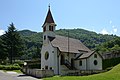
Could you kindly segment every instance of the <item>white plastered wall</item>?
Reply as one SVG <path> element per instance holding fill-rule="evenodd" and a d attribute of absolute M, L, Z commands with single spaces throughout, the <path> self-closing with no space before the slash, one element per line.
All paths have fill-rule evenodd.
<path fill-rule="evenodd" d="M 102 59 L 99 54 L 95 53 L 91 55 L 87 60 L 87 70 L 102 70 Z M 94 60 L 97 60 L 97 65 L 94 65 Z M 94 58 L 94 54 L 97 54 L 97 58 Z"/>
<path fill-rule="evenodd" d="M 46 67 L 47 65 L 49 70 L 51 66 L 52 68 L 53 69 L 55 74 L 57 74 L 57 55 L 56 51 L 53 50 L 55 50 L 53 46 L 52 48 L 52 45 L 50 43 L 42 46 L 41 55 L 41 69 L 45 69 L 45 65 Z M 49 56 L 49 57 L 46 61 L 45 58 L 45 54 L 48 50 Z"/>

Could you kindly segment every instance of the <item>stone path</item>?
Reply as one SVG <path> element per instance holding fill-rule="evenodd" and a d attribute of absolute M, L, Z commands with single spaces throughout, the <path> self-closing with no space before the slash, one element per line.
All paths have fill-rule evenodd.
<path fill-rule="evenodd" d="M 6 72 L 0 71 L 0 80 L 41 80 L 43 79 L 38 79 L 33 77 L 22 74 L 21 74 L 14 72 L 10 71 Z"/>

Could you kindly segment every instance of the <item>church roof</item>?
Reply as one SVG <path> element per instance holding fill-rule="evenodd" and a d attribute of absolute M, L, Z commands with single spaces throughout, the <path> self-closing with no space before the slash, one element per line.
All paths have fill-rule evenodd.
<path fill-rule="evenodd" d="M 61 52 L 65 52 L 76 53 L 80 53 L 80 51 L 84 51 L 88 52 L 92 50 L 89 49 L 79 40 L 71 38 L 69 38 L 69 51 L 68 48 L 68 37 L 67 37 L 56 35 L 55 39 L 51 42 L 53 46 L 58 48 Z"/>
<path fill-rule="evenodd" d="M 43 25 L 46 23 L 55 23 L 51 13 L 50 6 L 49 7 L 49 8 L 45 21 Z"/>
<path fill-rule="evenodd" d="M 82 59 L 90 57 L 94 52 L 95 54 L 95 51 L 90 51 L 92 52 L 85 53 L 80 56 L 79 59 Z"/>
<path fill-rule="evenodd" d="M 96 53 L 103 59 L 103 57 L 101 56 L 102 55 L 95 51 L 90 51 L 90 52 L 82 54 L 78 59 L 85 59 L 89 57 L 93 54 Z"/>

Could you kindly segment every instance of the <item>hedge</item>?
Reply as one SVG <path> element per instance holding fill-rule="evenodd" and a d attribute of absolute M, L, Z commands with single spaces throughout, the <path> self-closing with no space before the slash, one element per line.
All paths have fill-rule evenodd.
<path fill-rule="evenodd" d="M 27 66 L 32 69 L 36 69 L 34 68 L 39 69 L 41 68 L 41 65 L 39 64 L 35 64 Z"/>
<path fill-rule="evenodd" d="M 115 66 L 116 65 L 120 63 L 120 57 L 118 58 L 107 59 L 103 60 L 103 69 L 104 69 Z"/>
<path fill-rule="evenodd" d="M 0 70 L 20 70 L 22 68 L 17 64 L 13 65 L 0 65 Z"/>

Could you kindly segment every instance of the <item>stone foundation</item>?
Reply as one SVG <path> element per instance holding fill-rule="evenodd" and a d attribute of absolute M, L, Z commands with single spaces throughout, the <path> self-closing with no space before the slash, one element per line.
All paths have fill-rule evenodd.
<path fill-rule="evenodd" d="M 22 70 L 24 74 L 25 74 L 39 78 L 50 77 L 54 76 L 54 71 L 52 70 L 47 70 L 35 69 L 23 68 Z"/>

